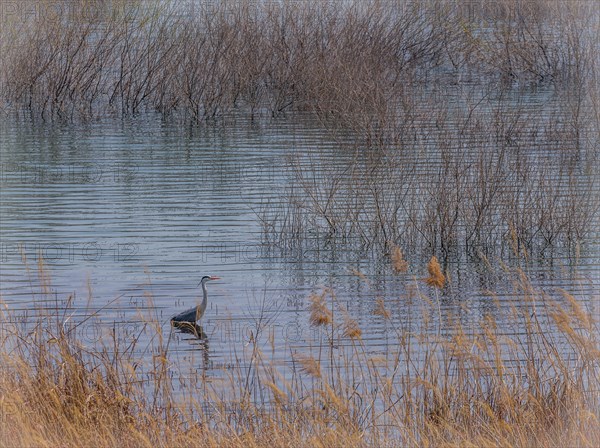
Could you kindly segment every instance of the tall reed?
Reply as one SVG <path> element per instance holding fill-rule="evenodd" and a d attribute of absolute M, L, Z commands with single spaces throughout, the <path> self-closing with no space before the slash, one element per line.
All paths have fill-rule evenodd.
<path fill-rule="evenodd" d="M 597 446 L 600 441 L 599 407 L 600 359 L 597 322 L 585 303 L 563 290 L 554 294 L 534 288 L 521 270 L 505 272 L 520 303 L 516 308 L 497 298 L 480 320 L 467 324 L 439 310 L 429 298 L 429 287 L 417 284 L 422 310 L 417 327 L 392 317 L 399 312 L 383 301 L 373 302 L 372 319 L 378 319 L 390 338 L 386 351 L 375 350 L 365 342 L 369 330 L 361 325 L 365 318 L 355 319 L 330 289 L 312 296 L 306 318 L 320 344 L 298 351 L 289 346 L 290 362 L 285 373 L 266 347 L 284 342 L 272 340 L 268 319 L 258 319 L 247 346 L 239 349 L 232 343 L 231 364 L 221 372 L 222 381 L 210 381 L 211 371 L 199 373 L 193 361 L 176 358 L 162 324 L 150 318 L 139 333 L 127 336 L 109 329 L 91 345 L 82 338 L 82 326 L 99 315 L 93 312 L 80 323 L 69 317 L 72 298 L 55 308 L 56 312 L 41 310 L 27 322 L 19 323 L 16 315 L 2 308 L 0 391 L 0 443 L 4 446 L 26 445 L 47 446 L 167 446 L 291 446 L 441 446 Z M 199 355 L 210 347 L 198 346 Z M 431 275 L 438 275 L 435 266 L 430 267 Z M 151 347 L 139 346 L 149 340 Z M 196 374 L 184 375 L 190 369 Z"/>

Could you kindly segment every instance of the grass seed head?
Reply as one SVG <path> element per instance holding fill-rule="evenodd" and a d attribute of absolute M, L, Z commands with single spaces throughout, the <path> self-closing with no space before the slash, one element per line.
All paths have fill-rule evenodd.
<path fill-rule="evenodd" d="M 362 335 L 362 332 L 356 320 L 346 317 L 344 325 L 344 336 L 353 339 L 360 339 Z"/>
<path fill-rule="evenodd" d="M 312 293 L 309 299 L 310 301 L 310 321 L 313 326 L 325 326 L 331 324 L 333 321 L 333 315 L 332 311 L 328 308 L 325 302 L 325 292 L 320 295 Z"/>
<path fill-rule="evenodd" d="M 383 299 L 382 300 L 381 298 L 376 300 L 376 307 L 373 313 L 374 315 L 378 315 L 383 317 L 383 318 L 387 320 L 391 317 L 391 312 L 385 307 L 385 303 Z"/>
<path fill-rule="evenodd" d="M 397 273 L 403 273 L 407 272 L 409 267 L 408 262 L 404 259 L 402 251 L 400 247 L 394 246 L 392 249 L 392 254 L 391 254 L 393 270 Z"/>
<path fill-rule="evenodd" d="M 428 264 L 429 277 L 426 278 L 426 283 L 430 286 L 441 288 L 445 285 L 446 279 L 441 269 L 440 265 L 436 256 L 432 256 Z"/>

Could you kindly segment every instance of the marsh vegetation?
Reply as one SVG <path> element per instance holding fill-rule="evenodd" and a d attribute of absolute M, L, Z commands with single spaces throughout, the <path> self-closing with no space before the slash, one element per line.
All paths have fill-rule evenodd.
<path fill-rule="evenodd" d="M 0 36 L 0 102 L 7 143 L 1 143 L 3 235 L 17 249 L 0 253 L 10 288 L 3 284 L 0 306 L 0 445 L 131 446 L 600 446 L 600 351 L 597 320 L 600 122 L 600 15 L 591 1 L 489 1 L 382 2 L 261 1 L 203 2 L 77 0 L 69 2 L 29 2 L 2 8 Z M 228 341 L 216 356 L 213 327 L 188 357 L 175 357 L 176 334 L 160 313 L 181 293 L 181 277 L 196 275 L 200 266 L 274 272 L 294 266 L 291 284 L 303 298 L 286 301 L 287 324 L 310 330 L 310 338 L 277 339 L 272 317 L 262 306 L 249 307 L 243 345 Z M 97 272 L 87 277 L 88 303 L 81 305 L 82 294 L 62 294 L 40 255 L 37 278 L 28 264 L 21 240 L 30 242 L 24 231 L 86 251 L 91 233 L 103 235 L 105 224 L 110 231 L 111 268 L 93 265 Z M 116 322 L 126 314 L 103 315 L 116 302 L 93 294 L 93 275 L 118 283 L 117 270 L 126 272 L 124 290 L 143 298 L 128 316 L 141 325 L 122 334 Z M 253 261 L 225 258 L 210 236 L 237 233 L 260 249 Z M 241 138 L 227 146 L 211 135 L 225 135 L 241 124 L 247 134 L 273 123 L 282 127 L 259 143 L 283 150 L 260 152 Z M 107 183 L 68 180 L 75 164 L 101 160 L 100 168 L 120 164 Z M 536 268 L 558 260 L 565 283 L 537 285 Z M 38 160 L 43 170 L 69 165 L 55 185 L 24 176 Z M 143 280 L 116 248 L 126 246 L 143 261 Z M 150 277 L 159 271 L 169 276 L 168 302 Z M 5 267 L 13 258 L 24 259 L 24 279 Z M 324 254 L 326 262 L 311 270 L 296 267 Z M 91 344 L 86 331 L 95 320 L 103 330 Z M 467 313 L 469 287 L 478 298 L 477 312 Z M 285 133 L 283 123 L 299 123 L 307 134 Z M 592 280 L 577 274 L 582 253 Z M 55 229 L 69 220 L 72 242 Z M 228 154 L 244 168 L 234 180 Z M 345 275 L 355 284 L 348 293 L 339 279 Z M 277 172 L 266 182 L 259 181 L 267 168 Z M 236 323 L 221 311 L 222 328 Z M 20 314 L 19 300 L 33 305 Z M 239 213 L 233 202 L 252 208 Z M 68 263 L 79 258 L 70 248 Z M 236 145 L 250 145 L 250 155 Z"/>
<path fill-rule="evenodd" d="M 3 326 L 0 378 L 2 421 L 0 436 L 1 445 L 72 446 L 171 446 L 358 446 L 571 446 L 594 447 L 600 440 L 598 383 L 600 354 L 597 322 L 581 301 L 564 290 L 555 295 L 534 288 L 521 270 L 505 270 L 505 279 L 512 283 L 513 293 L 524 306 L 508 307 L 490 293 L 490 308 L 508 315 L 520 331 L 508 334 L 490 313 L 472 325 L 462 325 L 457 317 L 445 316 L 444 322 L 431 318 L 439 313 L 439 289 L 444 287 L 444 276 L 434 258 L 429 265 L 429 277 L 423 281 L 405 276 L 414 293 L 402 300 L 419 302 L 421 313 L 398 325 L 390 318 L 393 313 L 382 299 L 372 304 L 371 315 L 387 328 L 388 348 L 383 354 L 368 347 L 369 330 L 363 331 L 331 289 L 315 292 L 310 298 L 309 322 L 321 342 L 303 353 L 289 347 L 289 360 L 284 366 L 272 359 L 272 347 L 282 342 L 273 340 L 267 320 L 256 319 L 252 340 L 231 352 L 231 362 L 222 381 L 214 382 L 196 372 L 187 377 L 188 362 L 174 362 L 170 350 L 171 336 L 162 323 L 149 317 L 141 333 L 128 335 L 107 330 L 92 349 L 82 337 L 80 325 L 64 319 L 72 309 L 57 309 L 54 315 L 40 309 L 26 325 L 3 311 Z M 137 344 L 149 339 L 151 357 L 140 355 Z M 91 311 L 85 320 L 97 318 Z"/>
<path fill-rule="evenodd" d="M 293 190 L 282 195 L 284 206 L 264 209 L 265 241 L 286 245 L 298 244 L 302 236 L 313 232 L 388 249 L 390 244 L 429 248 L 431 253 L 463 248 L 473 253 L 514 243 L 525 251 L 557 245 L 578 247 L 597 223 L 598 195 L 587 194 L 597 190 L 599 118 L 598 87 L 598 16 L 590 2 L 407 2 L 350 2 L 342 7 L 320 2 L 200 2 L 187 7 L 169 2 L 82 2 L 75 2 L 58 13 L 50 5 L 36 14 L 5 14 L 2 84 L 3 99 L 12 112 L 46 120 L 87 120 L 106 115 L 127 116 L 155 112 L 166 118 L 201 124 L 237 115 L 255 117 L 309 114 L 337 139 L 344 133 L 346 150 L 357 153 L 357 163 L 333 173 L 316 160 L 316 172 L 289 169 Z M 522 99 L 537 93 L 550 106 Z M 416 168 L 424 163 L 430 165 L 427 174 Z"/>

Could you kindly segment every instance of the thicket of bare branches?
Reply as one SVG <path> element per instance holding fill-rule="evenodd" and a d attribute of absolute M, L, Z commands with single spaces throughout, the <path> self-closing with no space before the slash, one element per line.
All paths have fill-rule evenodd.
<path fill-rule="evenodd" d="M 600 140 L 591 118 L 584 127 L 570 108 L 561 106 L 541 114 L 537 106 L 513 101 L 508 105 L 499 99 L 494 106 L 465 100 L 465 107 L 457 108 L 452 103 L 455 99 L 434 98 L 413 103 L 411 118 L 386 130 L 384 143 L 378 142 L 365 152 L 363 143 L 340 141 L 352 157 L 333 164 L 312 154 L 295 156 L 289 167 L 287 186 L 280 201 L 265 204 L 260 213 L 266 242 L 285 248 L 327 242 L 350 242 L 366 248 L 374 247 L 387 251 L 395 244 L 411 251 L 425 249 L 430 253 L 448 254 L 462 248 L 471 253 L 517 253 L 526 256 L 554 247 L 566 247 L 575 255 L 598 228 L 600 197 L 598 193 L 598 152 Z M 560 99 L 566 103 L 573 98 Z"/>
<path fill-rule="evenodd" d="M 571 85 L 583 84 L 596 68 L 597 21 L 585 1 L 568 3 L 507 1 L 498 3 L 449 1 L 437 2 L 350 2 L 342 4 L 313 1 L 253 2 L 104 2 L 80 0 L 58 7 L 59 2 L 26 2 L 3 13 L 2 84 L 5 101 L 44 118 L 90 117 L 109 112 L 123 115 L 155 110 L 163 114 L 180 113 L 200 121 L 236 111 L 253 114 L 263 110 L 275 115 L 292 110 L 306 110 L 372 134 L 394 121 L 411 102 L 411 85 L 435 80 L 453 83 L 475 78 L 481 81 L 514 80 Z"/>
<path fill-rule="evenodd" d="M 317 1 L 249 2 L 94 2 L 79 0 L 57 15 L 40 8 L 37 14 L 4 14 L 1 84 L 4 100 L 12 109 L 49 120 L 98 117 L 108 114 L 122 116 L 151 112 L 201 123 L 232 114 L 269 116 L 300 112 L 317 119 L 336 138 L 350 133 L 353 143 L 348 150 L 364 156 L 338 173 L 326 164 L 311 167 L 301 160 L 290 169 L 292 184 L 280 209 L 270 206 L 262 212 L 266 240 L 279 245 L 295 244 L 304 234 L 320 232 L 328 237 L 358 238 L 361 244 L 387 246 L 392 243 L 448 251 L 459 245 L 478 250 L 506 242 L 526 250 L 558 244 L 579 245 L 597 222 L 598 195 L 588 193 L 596 191 L 599 133 L 598 75 L 599 18 L 590 2 L 507 1 L 366 2 L 328 3 Z M 535 110 L 519 100 L 523 89 L 547 89 L 553 107 Z"/>

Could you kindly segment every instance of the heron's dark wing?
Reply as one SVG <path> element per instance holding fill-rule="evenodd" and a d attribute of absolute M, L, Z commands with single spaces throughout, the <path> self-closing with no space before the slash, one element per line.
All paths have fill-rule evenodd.
<path fill-rule="evenodd" d="M 197 321 L 198 313 L 197 307 L 195 307 L 188 310 L 182 312 L 172 317 L 171 320 L 173 322 L 189 322 L 194 323 Z"/>

